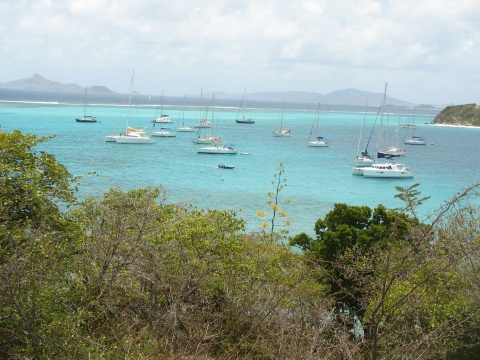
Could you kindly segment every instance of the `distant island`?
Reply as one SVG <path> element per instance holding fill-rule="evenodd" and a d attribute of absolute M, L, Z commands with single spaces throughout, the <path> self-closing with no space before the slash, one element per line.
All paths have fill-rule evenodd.
<path fill-rule="evenodd" d="M 438 114 L 436 116 L 432 122 L 432 124 L 444 124 L 462 126 L 480 126 L 480 106 L 473 104 L 466 104 L 464 105 L 456 105 L 448 106 L 444 109 Z"/>
<path fill-rule="evenodd" d="M 18 89 L 27 90 L 59 91 L 72 92 L 76 92 L 85 91 L 85 87 L 75 84 L 66 84 L 56 81 L 49 80 L 37 74 L 36 74 L 31 77 L 30 78 L 2 83 L 0 83 L 0 88 Z M 115 93 L 106 87 L 102 86 L 92 86 L 87 88 L 89 92 L 104 93 Z"/>
<path fill-rule="evenodd" d="M 316 104 L 347 105 L 364 106 L 367 99 L 369 106 L 380 106 L 383 98 L 383 93 L 375 93 L 351 88 L 342 90 L 334 91 L 327 94 L 322 94 L 313 92 L 299 91 L 265 92 L 249 93 L 247 96 L 249 101 L 261 101 L 281 103 L 283 101 L 287 101 L 293 103 Z M 0 88 L 16 89 L 23 90 L 34 90 L 68 92 L 80 92 L 85 90 L 85 87 L 77 84 L 67 84 L 57 81 L 48 80 L 37 73 L 30 78 L 0 83 Z M 426 109 L 439 109 L 430 105 L 422 104 L 420 105 L 387 96 L 386 101 L 386 106 L 396 107 Z M 233 100 L 242 98 L 242 94 L 235 94 L 217 91 L 210 93 L 204 93 L 205 97 L 215 94 L 215 98 Z M 91 86 L 87 88 L 89 93 L 114 93 L 113 91 L 103 86 Z"/>

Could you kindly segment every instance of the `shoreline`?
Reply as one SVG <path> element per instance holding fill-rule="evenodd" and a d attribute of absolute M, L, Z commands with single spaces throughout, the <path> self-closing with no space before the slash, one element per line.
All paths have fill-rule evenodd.
<path fill-rule="evenodd" d="M 445 127 L 449 127 L 466 128 L 471 128 L 480 129 L 480 126 L 469 125 L 451 124 L 440 124 L 426 123 L 426 125 L 436 126 Z"/>

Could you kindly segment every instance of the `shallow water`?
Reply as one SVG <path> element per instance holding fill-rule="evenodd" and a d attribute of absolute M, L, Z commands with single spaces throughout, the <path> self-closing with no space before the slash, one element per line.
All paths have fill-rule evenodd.
<path fill-rule="evenodd" d="M 224 143 L 233 144 L 241 152 L 247 152 L 251 155 L 219 155 L 197 154 L 193 142 L 196 133 L 179 133 L 173 138 L 156 138 L 156 144 L 139 145 L 106 143 L 103 136 L 123 130 L 127 108 L 111 104 L 90 106 L 88 113 L 97 117 L 99 123 L 76 123 L 75 118 L 83 114 L 83 106 L 79 104 L 41 104 L 0 102 L 0 125 L 4 131 L 19 130 L 25 133 L 59 136 L 42 145 L 42 149 L 54 154 L 59 162 L 65 164 L 73 176 L 86 175 L 79 187 L 79 198 L 89 195 L 99 196 L 109 188 L 116 186 L 127 189 L 162 185 L 167 190 L 171 202 L 189 202 L 203 208 L 233 209 L 246 220 L 248 230 L 259 230 L 263 221 L 256 216 L 257 210 L 264 210 L 269 215 L 267 192 L 276 189 L 272 183 L 280 161 L 285 165 L 286 187 L 280 192 L 280 199 L 290 198 L 292 202 L 281 206 L 291 223 L 290 234 L 301 232 L 313 233 L 314 222 L 332 209 L 334 203 L 375 206 L 381 204 L 393 208 L 403 206 L 395 197 L 396 186 L 407 187 L 418 182 L 423 196 L 431 197 L 420 210 L 426 216 L 464 187 L 480 182 L 479 129 L 435 126 L 424 124 L 432 121 L 434 115 L 418 117 L 416 134 L 425 136 L 429 143 L 424 146 L 399 145 L 407 149 L 407 154 L 398 160 L 412 168 L 414 179 L 369 179 L 352 175 L 351 171 L 356 153 L 364 116 L 363 112 L 325 111 L 320 114 L 321 134 L 331 140 L 329 147 L 312 148 L 306 145 L 315 115 L 315 106 L 305 110 L 285 110 L 283 125 L 292 129 L 290 137 L 274 137 L 272 133 L 278 126 L 281 106 L 248 110 L 248 116 L 255 120 L 255 124 L 237 124 L 235 120 L 238 111 L 234 105 L 215 108 L 213 133 L 220 136 Z M 137 128 L 146 127 L 150 132 L 156 107 L 136 107 L 131 114 L 129 125 Z M 206 110 L 193 105 L 184 112 L 185 125 L 193 125 Z M 178 127 L 182 121 L 181 106 L 176 105 L 163 108 Z M 366 116 L 366 128 L 369 133 L 377 115 L 373 112 Z M 219 163 L 236 166 L 233 170 L 218 169 Z M 374 135 L 368 152 L 375 153 L 376 140 Z M 390 124 L 398 122 L 396 114 L 390 120 Z M 406 130 L 399 128 L 401 141 Z"/>

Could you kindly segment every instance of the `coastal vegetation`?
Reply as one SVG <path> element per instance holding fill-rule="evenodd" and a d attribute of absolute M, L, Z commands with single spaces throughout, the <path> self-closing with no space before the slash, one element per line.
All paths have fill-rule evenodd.
<path fill-rule="evenodd" d="M 466 104 L 462 105 L 456 105 L 448 106 L 444 109 L 438 114 L 436 116 L 432 122 L 432 124 L 447 124 L 451 125 L 474 126 L 480 126 L 480 106 L 473 104 Z"/>
<path fill-rule="evenodd" d="M 422 198 L 418 184 L 396 190 L 404 208 L 388 209 L 380 204 L 375 208 L 337 203 L 329 213 L 314 224 L 315 238 L 303 233 L 287 238 L 287 232 L 276 230 L 288 201 L 279 196 L 286 183 L 283 164 L 279 166 L 273 182 L 275 190 L 267 195 L 273 213 L 263 231 L 247 233 L 243 221 L 234 211 L 203 209 L 187 204 L 172 204 L 161 187 L 130 190 L 110 189 L 99 198 L 88 197 L 79 203 L 74 195 L 79 182 L 53 155 L 37 150 L 37 145 L 51 138 L 14 132 L 0 135 L 0 358 L 11 359 L 320 359 L 476 359 L 480 350 L 480 228 L 478 184 L 462 190 L 427 219 L 420 219 L 416 212 L 428 198 Z"/>

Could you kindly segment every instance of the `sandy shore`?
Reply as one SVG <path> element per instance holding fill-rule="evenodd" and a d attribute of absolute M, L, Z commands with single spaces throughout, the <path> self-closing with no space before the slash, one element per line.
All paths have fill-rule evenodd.
<path fill-rule="evenodd" d="M 439 124 L 427 123 L 426 125 L 436 126 L 447 127 L 451 127 L 468 128 L 480 128 L 480 126 L 467 125 L 447 124 Z"/>

